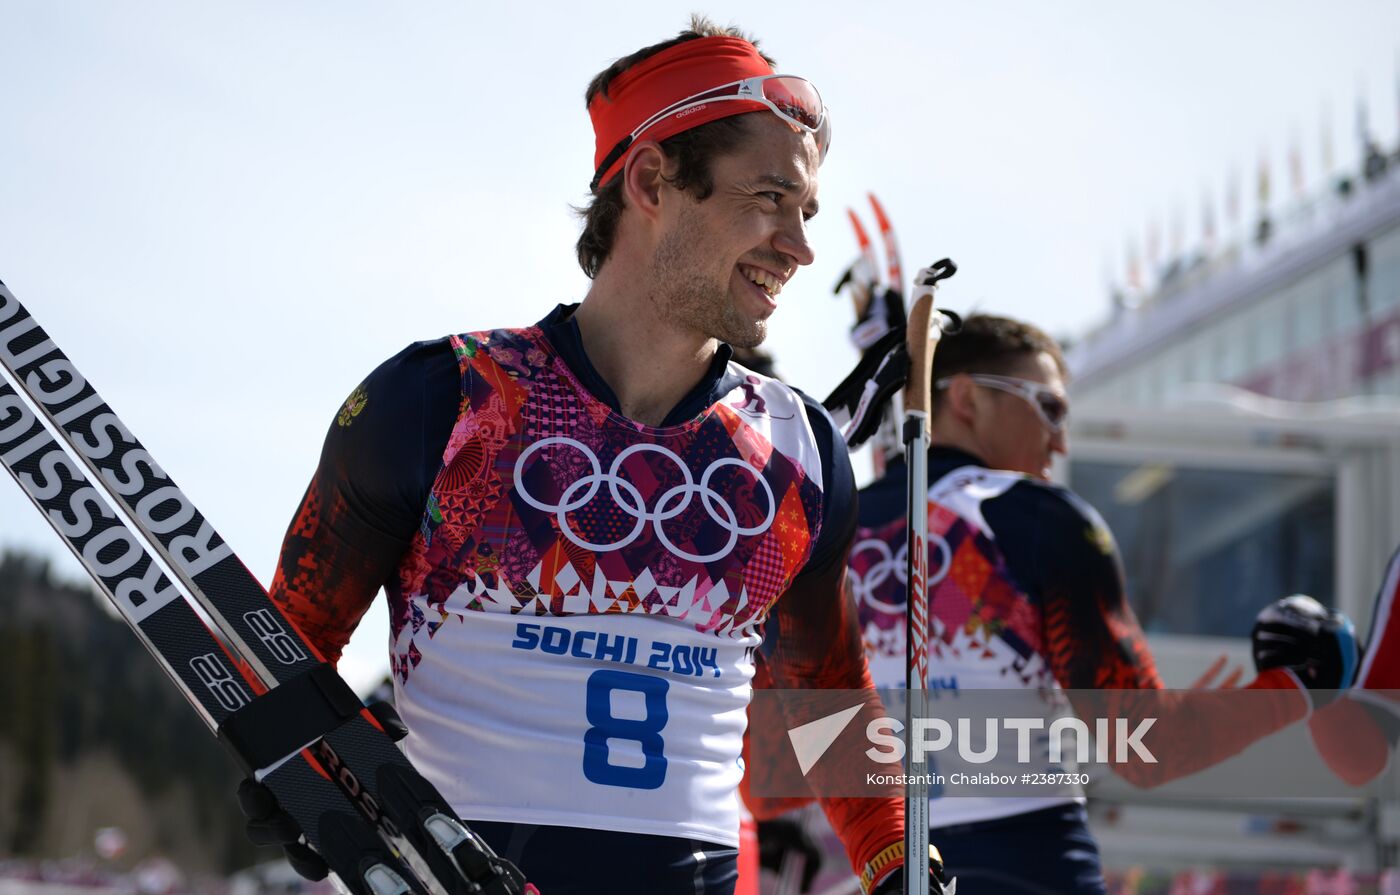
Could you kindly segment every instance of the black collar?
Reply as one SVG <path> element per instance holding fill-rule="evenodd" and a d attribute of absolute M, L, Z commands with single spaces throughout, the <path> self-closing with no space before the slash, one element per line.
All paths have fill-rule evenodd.
<path fill-rule="evenodd" d="M 573 316 L 579 304 L 559 304 L 538 325 L 573 373 L 591 394 L 621 415 L 622 411 L 614 391 L 598 372 L 586 355 L 578 325 Z M 721 342 L 707 372 L 691 391 L 669 412 L 662 424 L 663 428 L 678 425 L 693 419 L 719 400 L 735 386 L 725 374 L 732 354 L 732 347 Z"/>
<path fill-rule="evenodd" d="M 968 465 L 972 465 L 987 468 L 987 463 L 977 456 L 959 448 L 935 445 L 930 448 L 929 457 L 930 465 L 945 466 L 949 469 Z"/>

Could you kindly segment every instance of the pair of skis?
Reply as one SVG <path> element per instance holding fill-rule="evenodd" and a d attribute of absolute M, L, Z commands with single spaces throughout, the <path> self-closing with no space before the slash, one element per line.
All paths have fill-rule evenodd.
<path fill-rule="evenodd" d="M 835 286 L 835 292 L 848 292 L 852 303 L 856 321 L 851 331 L 851 338 L 858 350 L 866 353 L 906 322 L 902 260 L 892 224 L 882 205 L 871 192 L 867 197 L 876 222 L 885 257 L 883 278 L 872 241 L 859 215 L 848 207 L 847 214 L 856 238 L 859 255 Z M 900 395 L 890 397 L 891 410 L 879 419 L 872 439 L 872 456 L 876 477 L 882 476 L 889 463 L 899 456 L 902 448 L 897 422 L 902 412 Z"/>
<path fill-rule="evenodd" d="M 410 764 L 348 686 L 292 626 L 220 536 L 4 284 L 0 282 L 0 460 L 207 725 L 230 750 L 246 774 L 268 787 L 346 888 L 355 895 L 515 895 L 535 891 L 515 869 L 460 823 L 439 793 Z"/>
<path fill-rule="evenodd" d="M 902 261 L 892 225 L 882 205 L 872 192 L 867 197 L 875 217 L 885 254 L 885 276 L 882 280 L 873 245 L 859 215 L 848 207 L 847 214 L 855 233 L 860 255 L 837 286 L 838 293 L 849 278 L 853 287 L 852 298 L 858 322 L 866 318 L 869 305 L 878 289 L 892 291 L 897 296 L 903 296 L 903 282 Z M 868 347 L 857 334 L 856 339 L 858 347 Z"/>

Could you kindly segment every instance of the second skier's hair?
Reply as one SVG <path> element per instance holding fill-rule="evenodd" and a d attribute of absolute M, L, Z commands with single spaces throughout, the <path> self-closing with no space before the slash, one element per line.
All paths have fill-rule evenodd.
<path fill-rule="evenodd" d="M 737 115 L 708 123 L 665 139 L 659 145 L 677 165 L 675 175 L 668 181 L 673 187 L 688 192 L 698 201 L 708 198 L 714 190 L 710 167 L 713 159 L 736 149 L 749 134 L 748 115 Z M 585 274 L 594 278 L 612 250 L 618 224 L 625 206 L 621 177 L 615 177 L 611 182 L 597 190 L 586 205 L 575 209 L 585 224 L 576 245 L 577 258 Z M 686 41 L 715 36 L 739 37 L 757 45 L 758 41 L 734 27 L 717 26 L 704 16 L 692 15 L 690 26 L 676 37 L 644 48 L 618 60 L 591 80 L 585 95 L 586 106 L 600 92 L 606 92 L 610 83 L 623 72 L 655 54 Z M 777 63 L 766 54 L 761 54 L 772 68 Z"/>
<path fill-rule="evenodd" d="M 960 331 L 942 336 L 935 354 L 932 376 L 934 382 L 959 373 L 1009 374 L 1024 359 L 1045 352 L 1051 356 L 1062 376 L 1068 378 L 1068 369 L 1058 343 L 1044 331 L 1030 323 L 1011 318 L 986 314 L 972 314 L 963 319 Z M 933 409 L 936 414 L 942 393 L 936 387 L 933 391 Z"/>

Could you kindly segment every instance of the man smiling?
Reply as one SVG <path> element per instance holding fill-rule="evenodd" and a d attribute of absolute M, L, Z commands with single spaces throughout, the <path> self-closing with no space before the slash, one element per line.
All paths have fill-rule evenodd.
<path fill-rule="evenodd" d="M 389 594 L 396 703 L 409 730 L 404 749 L 474 829 L 549 895 L 733 891 L 738 831 L 739 756 L 754 662 L 765 625 L 784 630 L 783 650 L 769 658 L 776 686 L 857 689 L 870 685 L 852 610 L 842 590 L 855 512 L 853 475 L 839 434 L 816 401 L 730 362 L 730 346 L 757 346 L 791 276 L 814 259 L 805 224 L 817 210 L 817 172 L 830 139 L 830 123 L 816 88 L 800 77 L 776 74 L 771 60 L 737 32 L 697 20 L 681 36 L 622 58 L 594 79 L 586 95 L 596 137 L 593 188 L 576 254 L 593 284 L 580 305 L 558 307 L 534 327 L 463 334 L 410 346 L 372 373 L 330 430 L 317 472 L 286 537 L 272 594 L 323 652 L 334 660 L 381 585 Z M 826 807 L 868 889 L 891 891 L 901 883 L 902 805 L 895 799 L 827 799 Z"/>

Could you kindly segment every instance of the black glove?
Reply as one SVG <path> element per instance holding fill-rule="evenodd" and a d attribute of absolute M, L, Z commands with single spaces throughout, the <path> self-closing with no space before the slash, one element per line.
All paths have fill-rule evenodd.
<path fill-rule="evenodd" d="M 845 434 L 848 447 L 855 449 L 876 432 L 892 396 L 906 385 L 910 363 L 905 338 L 906 329 L 902 325 L 892 329 L 866 349 L 857 365 L 822 403 L 847 430 Z"/>
<path fill-rule="evenodd" d="M 281 808 L 271 790 L 256 781 L 244 779 L 237 790 L 240 807 L 248 818 L 246 833 L 255 844 L 281 846 L 294 871 L 312 881 L 325 878 L 329 871 L 328 863 L 302 839 L 302 831 L 294 818 Z M 454 829 L 435 832 L 427 828 L 432 819 L 425 822 L 425 832 L 441 844 L 443 834 L 458 839 L 450 848 L 450 855 L 463 876 L 460 887 L 449 886 L 449 891 L 483 892 L 487 895 L 539 895 L 538 891 L 511 862 L 496 855 L 485 841 L 459 823 L 453 823 Z M 392 869 L 395 861 L 380 838 L 357 821 L 339 827 L 334 847 L 356 853 L 362 875 L 374 863 Z M 408 729 L 390 703 L 381 700 L 366 707 L 392 741 L 398 742 L 408 735 Z M 400 775 L 391 775 L 398 782 L 392 798 L 415 800 L 422 799 L 422 787 L 428 785 L 415 775 L 411 782 Z M 343 880 L 355 895 L 370 895 L 379 888 L 366 877 L 358 880 Z M 380 776 L 383 784 L 395 769 L 386 769 Z M 389 791 L 385 788 L 379 795 L 388 799 Z"/>
<path fill-rule="evenodd" d="M 1253 658 L 1258 671 L 1276 668 L 1290 669 L 1315 698 L 1326 693 L 1322 701 L 1330 701 L 1337 691 L 1352 686 L 1358 666 L 1359 656 L 1353 624 L 1344 614 L 1326 608 L 1309 595 L 1294 595 L 1279 600 L 1262 610 L 1257 617 L 1251 633 Z"/>
<path fill-rule="evenodd" d="M 760 866 L 781 874 L 790 857 L 803 859 L 800 893 L 808 893 L 823 863 L 821 850 L 799 821 L 790 817 L 757 822 Z"/>
<path fill-rule="evenodd" d="M 935 846 L 930 845 L 929 869 L 929 895 L 956 895 L 956 879 L 947 879 L 940 853 Z M 905 884 L 905 869 L 902 865 L 872 890 L 871 895 L 903 895 Z"/>
<path fill-rule="evenodd" d="M 852 372 L 845 377 L 822 402 L 842 429 L 848 448 L 855 449 L 876 433 L 893 396 L 906 386 L 910 369 L 910 361 L 906 340 L 907 328 L 902 321 L 885 329 L 879 338 L 863 347 L 861 358 Z M 935 323 L 945 334 L 955 334 L 961 327 L 961 316 L 951 311 L 938 308 Z"/>
<path fill-rule="evenodd" d="M 281 847 L 285 857 L 297 874 L 310 881 L 320 881 L 328 875 L 329 869 L 322 857 L 302 840 L 302 832 L 296 821 L 286 812 L 281 809 L 273 793 L 265 786 L 251 779 L 243 779 L 236 790 L 240 809 L 247 819 L 244 833 L 254 845 L 262 847 L 273 846 Z"/>
<path fill-rule="evenodd" d="M 245 779 L 238 785 L 237 796 L 240 809 L 247 819 L 245 834 L 257 846 L 277 846 L 282 848 L 289 863 L 300 876 L 312 881 L 324 879 L 330 871 L 325 860 L 302 839 L 302 831 L 294 818 L 280 807 L 274 794 L 266 786 L 251 779 Z M 392 741 L 397 742 L 408 736 L 408 729 L 392 705 L 385 700 L 368 704 L 369 710 Z"/>

